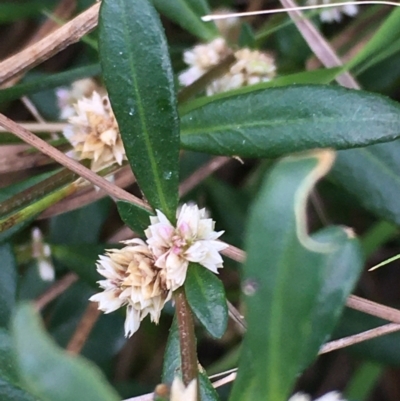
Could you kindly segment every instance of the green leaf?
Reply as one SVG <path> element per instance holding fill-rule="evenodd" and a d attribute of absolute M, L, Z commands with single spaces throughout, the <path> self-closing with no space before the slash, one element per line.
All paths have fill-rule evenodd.
<path fill-rule="evenodd" d="M 0 327 L 7 327 L 15 305 L 17 282 L 17 268 L 15 258 L 10 244 L 0 245 L 0 258 L 1 262 L 0 277 Z"/>
<path fill-rule="evenodd" d="M 378 216 L 384 219 L 400 225 L 400 204 L 398 200 L 398 196 L 400 189 L 400 178 L 398 173 L 400 169 L 400 161 L 398 156 L 400 151 L 400 140 L 385 144 L 380 144 L 359 149 L 355 149 L 338 152 L 337 159 L 330 175 L 334 182 L 341 186 L 355 198 L 364 207 Z"/>
<path fill-rule="evenodd" d="M 201 401 L 219 401 L 220 399 L 210 380 L 205 372 L 200 372 L 199 375 L 200 397 Z"/>
<path fill-rule="evenodd" d="M 101 72 L 99 64 L 90 65 L 73 69 L 64 72 L 42 77 L 37 79 L 8 88 L 0 90 L 0 103 L 14 100 L 26 95 L 27 95 L 69 84 L 80 79 L 97 75 Z"/>
<path fill-rule="evenodd" d="M 286 154 L 311 149 L 328 147 L 338 149 L 359 147 L 380 142 L 392 141 L 400 136 L 400 105 L 387 98 L 367 92 L 349 90 L 341 87 L 319 86 L 299 86 L 262 90 L 215 101 L 192 111 L 182 118 L 181 144 L 183 148 L 213 154 L 247 157 L 276 157 Z"/>
<path fill-rule="evenodd" d="M 125 201 L 117 201 L 117 205 L 120 216 L 124 223 L 135 232 L 139 234 L 143 235 L 145 229 L 147 229 L 150 224 L 150 216 L 152 216 L 152 213 L 146 209 L 132 203 Z"/>
<path fill-rule="evenodd" d="M 341 69 L 340 67 L 336 67 L 328 69 L 324 68 L 311 71 L 304 71 L 287 75 L 280 76 L 270 81 L 247 86 L 225 92 L 220 93 L 210 96 L 204 96 L 185 103 L 179 108 L 180 114 L 182 116 L 195 109 L 220 99 L 229 98 L 233 96 L 240 95 L 257 91 L 263 89 L 273 88 L 292 85 L 294 84 L 303 85 L 327 84 L 334 80 L 336 76 L 340 73 Z"/>
<path fill-rule="evenodd" d="M 328 255 L 328 259 L 326 263 L 326 268 L 323 273 L 322 283 L 314 309 L 312 317 L 312 325 L 313 329 L 306 342 L 304 352 L 305 356 L 304 367 L 311 363 L 315 355 L 315 350 L 318 350 L 321 345 L 329 340 L 330 335 L 343 310 L 347 299 L 354 287 L 362 271 L 363 265 L 363 259 L 361 247 L 359 242 L 350 230 L 348 233 L 338 232 L 335 228 L 329 227 L 315 234 L 312 239 L 323 243 L 331 241 L 337 235 L 335 242 L 342 242 L 343 244 L 338 250 Z"/>
<path fill-rule="evenodd" d="M 343 307 L 342 297 L 328 291 L 325 280 L 332 277 L 336 262 L 345 263 L 347 268 L 359 270 L 359 263 L 354 267 L 345 260 L 348 250 L 349 242 L 353 241 L 341 227 L 331 228 L 316 240 L 308 235 L 306 229 L 306 206 L 308 196 L 316 181 L 327 172 L 333 161 L 333 153 L 329 151 L 322 151 L 311 154 L 287 158 L 278 163 L 267 178 L 255 203 L 249 219 L 246 244 L 247 258 L 244 267 L 242 286 L 247 313 L 248 330 L 245 337 L 238 375 L 232 391 L 231 401 L 254 400 L 286 401 L 298 374 L 305 364 L 317 355 L 321 344 L 332 328 L 332 321 L 337 318 L 337 309 Z M 319 307 L 318 303 L 325 292 L 329 294 L 331 302 L 335 302 L 335 307 Z M 325 326 L 320 326 L 318 335 L 310 342 L 310 337 L 315 329 L 315 319 L 322 314 Z"/>
<path fill-rule="evenodd" d="M 18 308 L 13 324 L 13 336 L 15 343 L 15 353 L 22 380 L 27 388 L 39 398 L 48 401 L 69 401 L 77 399 L 88 401 L 119 401 L 119 397 L 97 368 L 87 360 L 77 356 L 71 357 L 55 345 L 50 337 L 46 334 L 38 316 L 30 305 L 24 304 Z"/>
<path fill-rule="evenodd" d="M 188 268 L 187 275 L 185 282 L 185 291 L 190 307 L 195 315 L 201 323 L 213 337 L 218 338 L 222 337 L 226 330 L 228 319 L 228 312 L 224 288 L 222 282 L 210 271 L 204 267 L 196 263 L 190 263 Z"/>
<path fill-rule="evenodd" d="M 162 377 L 162 382 L 164 383 L 171 384 L 175 376 L 177 375 L 181 376 L 181 364 L 180 347 L 178 327 L 176 317 L 175 315 L 173 321 L 171 325 L 167 343 L 164 355 Z"/>
<path fill-rule="evenodd" d="M 168 53 L 168 47 L 158 15 L 147 0 L 104 0 L 101 7 L 99 24 L 100 28 L 99 36 L 100 40 L 99 46 L 103 75 L 109 94 L 111 103 L 119 125 L 127 156 L 140 187 L 150 204 L 164 213 L 174 223 L 178 199 L 179 122 L 177 113 L 173 74 Z"/>
<path fill-rule="evenodd" d="M 25 18 L 30 18 L 38 16 L 43 9 L 52 5 L 53 2 L 49 0 L 39 0 L 35 1 L 29 0 L 30 1 L 19 2 L 17 3 L 13 1 L 8 1 L 0 3 L 0 24 L 13 22 Z"/>
<path fill-rule="evenodd" d="M 372 38 L 367 43 L 359 53 L 349 62 L 344 67 L 346 70 L 351 69 L 366 61 L 370 63 L 372 58 L 379 56 L 380 52 L 384 51 L 396 41 L 398 40 L 400 32 L 400 8 L 395 8 Z"/>
<path fill-rule="evenodd" d="M 210 13 L 210 10 L 206 1 L 207 0 L 171 0 L 167 1 L 163 0 L 152 0 L 153 3 L 160 12 L 200 39 L 204 41 L 210 41 L 220 35 L 214 23 L 201 21 L 201 17 Z"/>

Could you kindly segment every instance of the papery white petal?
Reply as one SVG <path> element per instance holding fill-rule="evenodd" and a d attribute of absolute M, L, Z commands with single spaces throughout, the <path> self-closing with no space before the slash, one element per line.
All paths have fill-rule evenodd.
<path fill-rule="evenodd" d="M 140 325 L 140 311 L 136 310 L 132 305 L 127 305 L 125 324 L 124 322 L 125 337 L 131 337 L 138 329 Z"/>
<path fill-rule="evenodd" d="M 191 381 L 187 387 L 185 387 L 180 378 L 176 376 L 173 381 L 171 389 L 170 401 L 197 401 L 197 382 L 195 379 Z"/>
<path fill-rule="evenodd" d="M 118 297 L 118 294 L 113 290 L 106 290 L 96 294 L 89 298 L 90 301 L 99 303 L 98 309 L 106 313 L 110 313 L 118 309 L 126 303 Z"/>

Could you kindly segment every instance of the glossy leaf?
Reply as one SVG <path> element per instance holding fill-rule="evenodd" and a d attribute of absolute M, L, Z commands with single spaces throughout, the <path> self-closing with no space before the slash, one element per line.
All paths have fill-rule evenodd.
<path fill-rule="evenodd" d="M 239 366 L 239 372 L 232 391 L 231 401 L 261 399 L 279 401 L 286 401 L 298 374 L 305 364 L 316 356 L 321 344 L 332 328 L 332 323 L 337 317 L 337 308 L 343 308 L 343 298 L 330 293 L 330 300 L 335 303 L 335 307 L 319 309 L 318 302 L 327 289 L 325 280 L 332 277 L 332 273 L 337 261 L 342 263 L 348 253 L 349 242 L 353 241 L 341 227 L 332 227 L 317 239 L 308 236 L 306 230 L 306 208 L 307 198 L 316 180 L 325 174 L 330 167 L 334 156 L 329 150 L 306 155 L 284 159 L 273 169 L 265 182 L 250 214 L 246 243 L 247 257 L 244 268 L 242 285 L 246 305 L 248 329 L 243 346 L 243 353 Z M 324 324 L 315 338 L 311 341 L 315 321 L 321 312 Z M 346 268 L 359 270 L 359 263 L 354 267 L 346 261 Z"/>
<path fill-rule="evenodd" d="M 213 22 L 203 22 L 200 17 L 210 13 L 210 10 L 206 1 L 207 0 L 171 0 L 167 1 L 163 0 L 152 0 L 156 8 L 163 14 L 200 39 L 204 41 L 210 41 L 219 35 L 217 28 Z"/>
<path fill-rule="evenodd" d="M 221 338 L 226 330 L 228 319 L 228 312 L 224 288 L 222 283 L 216 275 L 204 267 L 196 263 L 190 263 L 185 282 L 185 291 L 189 305 L 196 317 L 212 336 L 216 338 Z"/>
<path fill-rule="evenodd" d="M 124 223 L 135 232 L 139 234 L 143 235 L 144 231 L 150 224 L 150 216 L 152 216 L 152 213 L 146 209 L 140 207 L 140 206 L 124 201 L 117 201 L 117 205 L 120 216 Z"/>
<path fill-rule="evenodd" d="M 170 221 L 174 221 L 178 198 L 179 121 L 177 113 L 173 74 L 168 53 L 168 47 L 158 15 L 147 0 L 104 0 L 102 4 L 100 14 L 99 48 L 104 79 L 109 92 L 110 100 L 118 122 L 128 159 L 141 189 L 151 205 L 166 214 Z"/>
<path fill-rule="evenodd" d="M 380 142 L 392 141 L 400 136 L 400 108 L 399 104 L 379 95 L 337 87 L 323 86 L 300 86 L 262 90 L 215 101 L 192 111 L 182 117 L 181 145 L 186 149 L 222 155 L 237 155 L 243 157 L 277 157 L 285 154 L 317 148 L 329 148 L 342 149 L 359 147 Z"/>
<path fill-rule="evenodd" d="M 10 318 L 12 314 L 15 303 L 17 286 L 17 268 L 15 258 L 10 244 L 0 245 L 0 258 L 1 262 L 0 277 L 0 327 L 7 327 Z"/>
<path fill-rule="evenodd" d="M 400 204 L 398 200 L 398 196 L 400 189 L 400 177 L 398 173 L 400 170 L 400 161 L 398 156 L 400 151 L 400 141 L 395 141 L 387 144 L 380 144 L 359 149 L 354 149 L 338 152 L 337 159 L 330 175 L 334 182 L 340 185 L 356 199 L 364 207 L 378 216 L 384 219 L 400 225 Z"/>
<path fill-rule="evenodd" d="M 304 367 L 311 363 L 315 355 L 315 351 L 324 343 L 328 341 L 331 333 L 342 312 L 347 299 L 354 287 L 362 271 L 363 265 L 363 260 L 362 251 L 359 242 L 349 228 L 347 233 L 342 231 L 338 232 L 335 228 L 330 227 L 319 232 L 312 238 L 319 242 L 332 241 L 335 235 L 338 239 L 334 242 L 342 242 L 343 244 L 338 250 L 329 254 L 326 264 L 326 268 L 323 273 L 322 283 L 314 309 L 312 316 L 312 325 L 313 329 L 305 344 L 304 355 L 305 353 Z"/>
<path fill-rule="evenodd" d="M 99 64 L 95 64 L 73 69 L 60 73 L 50 75 L 46 77 L 43 77 L 24 83 L 0 90 L 0 103 L 17 99 L 25 95 L 31 94 L 69 84 L 76 80 L 97 75 L 101 72 Z"/>
<path fill-rule="evenodd" d="M 25 304 L 18 308 L 13 324 L 13 333 L 15 344 L 15 353 L 17 362 L 24 385 L 39 398 L 49 401 L 67 401 L 78 399 L 88 401 L 116 401 L 120 398 L 96 367 L 83 358 L 77 356 L 71 357 L 55 345 L 49 336 L 45 333 L 38 316 L 29 305 Z"/>
<path fill-rule="evenodd" d="M 275 88 L 296 84 L 300 85 L 321 84 L 327 84 L 334 80 L 341 70 L 338 66 L 337 68 L 321 69 L 310 71 L 305 71 L 301 72 L 277 77 L 273 80 L 252 85 L 209 96 L 204 96 L 183 104 L 179 109 L 180 113 L 182 116 L 195 109 L 220 99 L 229 98 L 233 96 L 254 92 L 262 89 Z"/>

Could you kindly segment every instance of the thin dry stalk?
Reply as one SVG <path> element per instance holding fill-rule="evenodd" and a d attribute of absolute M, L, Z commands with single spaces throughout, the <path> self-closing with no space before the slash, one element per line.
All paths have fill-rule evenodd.
<path fill-rule="evenodd" d="M 361 333 L 330 342 L 324 345 L 320 350 L 319 354 L 323 354 L 359 343 L 376 338 L 380 336 L 392 333 L 400 330 L 400 324 L 390 323 Z"/>
<path fill-rule="evenodd" d="M 98 308 L 98 304 L 90 301 L 73 335 L 66 348 L 67 351 L 72 354 L 79 354 L 83 348 L 91 332 L 102 312 Z"/>
<path fill-rule="evenodd" d="M 77 42 L 85 35 L 93 30 L 97 26 L 100 3 L 96 3 L 88 9 L 52 33 L 33 45 L 12 56 L 0 63 L 0 84 L 2 84 L 18 75 L 26 72 L 59 52 L 70 45 Z"/>
<path fill-rule="evenodd" d="M 297 10 L 288 11 L 289 15 L 307 43 L 315 55 L 325 67 L 329 68 L 342 66 L 342 62 L 330 45 L 315 27 L 312 22 L 307 19 L 301 11 Z M 358 83 L 350 73 L 346 72 L 336 78 L 337 82 L 343 86 L 354 89 L 358 89 L 360 88 Z M 297 6 L 293 0 L 280 0 L 281 4 L 286 8 L 293 8 Z"/>
<path fill-rule="evenodd" d="M 15 122 L 24 128 L 30 131 L 37 133 L 45 133 L 58 132 L 62 132 L 67 125 L 66 123 L 58 123 L 50 122 L 52 123 L 47 122 L 41 123 L 27 123 Z M 10 132 L 7 128 L 1 127 L 0 128 L 0 133 Z"/>
<path fill-rule="evenodd" d="M 64 292 L 74 283 L 78 280 L 78 276 L 73 272 L 67 274 L 59 280 L 54 283 L 51 287 L 35 300 L 34 304 L 36 309 L 39 311 L 41 310 Z"/>
<path fill-rule="evenodd" d="M 192 189 L 197 186 L 197 185 L 223 166 L 232 160 L 231 158 L 223 156 L 219 156 L 214 158 L 210 161 L 196 170 L 196 171 L 180 184 L 179 191 L 180 198 L 181 197 L 188 193 Z"/>
<path fill-rule="evenodd" d="M 111 196 L 121 200 L 125 200 L 140 206 L 148 210 L 152 209 L 147 203 L 113 184 L 93 172 L 76 161 L 66 156 L 66 155 L 33 134 L 2 114 L 0 114 L 0 125 L 6 128 L 23 140 L 50 157 L 70 170 L 91 182 L 93 184 L 101 188 Z"/>
<path fill-rule="evenodd" d="M 103 198 L 108 195 L 103 191 L 92 187 L 70 196 L 45 210 L 37 219 L 44 219 L 56 216 L 81 207 Z M 122 189 L 127 187 L 135 182 L 135 178 L 132 173 L 129 166 L 125 166 L 121 171 L 117 173 L 114 184 Z"/>

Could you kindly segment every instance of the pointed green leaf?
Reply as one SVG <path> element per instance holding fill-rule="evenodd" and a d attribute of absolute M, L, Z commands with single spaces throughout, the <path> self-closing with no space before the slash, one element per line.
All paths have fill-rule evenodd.
<path fill-rule="evenodd" d="M 48 401 L 69 401 L 74 400 L 97 401 L 118 401 L 120 398 L 99 370 L 93 364 L 81 357 L 69 355 L 54 344 L 53 340 L 45 333 L 38 316 L 30 305 L 25 304 L 18 308 L 13 324 L 13 334 L 16 358 L 22 381 L 26 387 L 39 398 Z"/>
<path fill-rule="evenodd" d="M 179 123 L 177 113 L 173 74 L 169 57 L 167 42 L 158 15 L 148 0 L 104 0 L 101 7 L 99 24 L 100 28 L 99 37 L 100 41 L 99 46 L 103 75 L 109 94 L 111 103 L 118 122 L 128 159 L 141 189 L 151 205 L 166 214 L 170 221 L 174 221 L 178 198 Z"/>
<path fill-rule="evenodd" d="M 152 216 L 152 213 L 146 209 L 140 207 L 140 206 L 124 201 L 117 201 L 117 205 L 120 216 L 124 223 L 135 232 L 138 234 L 143 235 L 145 229 L 147 229 L 150 224 L 150 216 Z"/>
<path fill-rule="evenodd" d="M 400 8 L 395 8 L 379 29 L 358 54 L 349 62 L 344 67 L 346 70 L 351 69 L 366 61 L 369 62 L 375 57 L 379 56 L 379 52 L 383 52 L 398 39 L 400 34 Z"/>
<path fill-rule="evenodd" d="M 363 265 L 363 258 L 360 244 L 351 231 L 347 234 L 341 231 L 339 233 L 335 228 L 329 227 L 314 234 L 313 239 L 321 243 L 332 241 L 335 235 L 337 236 L 336 242 L 342 241 L 343 245 L 333 252 L 329 254 L 323 274 L 322 282 L 312 316 L 312 325 L 313 329 L 308 338 L 304 347 L 304 367 L 311 363 L 321 345 L 329 340 L 330 335 L 343 310 L 347 299 L 354 287 L 362 271 Z"/>
<path fill-rule="evenodd" d="M 190 263 L 188 268 L 187 275 L 185 282 L 185 291 L 189 305 L 195 315 L 201 323 L 213 337 L 218 338 L 222 337 L 226 330 L 228 319 L 228 312 L 224 288 L 222 282 L 210 271 L 204 267 L 196 263 Z"/>
<path fill-rule="evenodd" d="M 370 93 L 331 86 L 296 86 L 257 91 L 218 100 L 196 109 L 183 116 L 182 121 L 181 144 L 186 149 L 214 154 L 247 157 L 276 157 L 290 153 L 311 149 L 328 147 L 338 149 L 354 148 L 376 143 L 392 141 L 400 136 L 400 105 L 388 98 Z"/>
<path fill-rule="evenodd" d="M 333 227 L 316 239 L 308 236 L 306 229 L 306 205 L 308 196 L 316 181 L 327 172 L 333 162 L 333 154 L 327 150 L 312 154 L 284 159 L 274 168 L 265 182 L 250 214 L 246 243 L 247 257 L 244 268 L 242 287 L 246 304 L 248 329 L 245 337 L 238 375 L 233 388 L 231 401 L 263 400 L 286 401 L 299 372 L 317 353 L 321 344 L 332 328 L 332 323 L 337 317 L 337 307 L 343 307 L 343 298 L 329 293 L 331 302 L 335 302 L 335 309 L 319 308 L 320 297 L 326 290 L 324 280 L 332 276 L 332 272 L 337 262 L 346 263 L 347 270 L 353 268 L 346 259 L 349 241 L 353 241 L 341 227 Z M 320 313 L 323 317 L 324 325 L 319 328 L 318 336 L 310 343 L 310 337 L 314 330 L 315 320 Z M 355 268 L 359 272 L 359 264 Z"/>
<path fill-rule="evenodd" d="M 385 144 L 380 144 L 359 149 L 354 149 L 338 152 L 337 159 L 330 175 L 334 182 L 341 186 L 355 198 L 365 208 L 385 220 L 400 224 L 400 203 L 398 198 L 400 191 L 400 161 L 399 157 L 400 147 L 400 140 Z"/>
<path fill-rule="evenodd" d="M 204 41 L 210 41 L 220 35 L 214 23 L 212 22 L 205 22 L 201 20 L 201 17 L 210 13 L 210 10 L 206 1 L 207 0 L 152 0 L 157 9 L 163 14 L 200 39 Z"/>
<path fill-rule="evenodd" d="M 24 83 L 0 90 L 0 103 L 17 99 L 25 95 L 31 94 L 69 84 L 76 80 L 97 75 L 101 72 L 99 63 L 73 69 L 60 73 L 50 75 L 46 77 L 43 77 Z"/>

